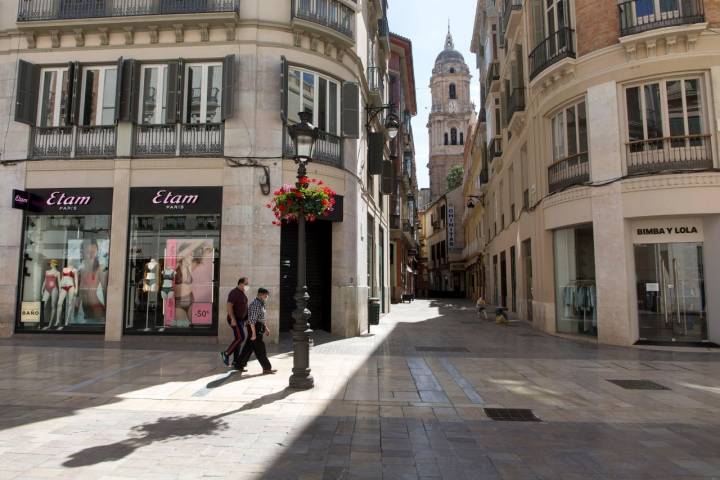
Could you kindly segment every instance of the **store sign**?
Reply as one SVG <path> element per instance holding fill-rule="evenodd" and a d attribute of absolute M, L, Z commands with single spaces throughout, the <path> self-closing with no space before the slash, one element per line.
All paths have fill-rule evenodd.
<path fill-rule="evenodd" d="M 31 196 L 29 192 L 21 190 L 14 189 L 12 192 L 12 208 L 16 209 L 27 210 L 30 208 Z"/>
<path fill-rule="evenodd" d="M 140 187 L 131 189 L 130 201 L 131 213 L 136 214 L 190 214 L 219 213 L 222 209 L 222 187 Z"/>
<path fill-rule="evenodd" d="M 21 304 L 20 319 L 21 323 L 39 323 L 41 316 L 41 302 L 22 302 Z"/>
<path fill-rule="evenodd" d="M 698 218 L 673 219 L 662 220 L 640 220 L 633 223 L 633 241 L 637 244 L 660 243 L 680 243 L 687 242 L 696 243 L 703 242 L 703 235 L 702 220 Z"/>
<path fill-rule="evenodd" d="M 455 213 L 454 206 L 448 204 L 447 211 L 447 236 L 448 248 L 455 248 Z"/>
<path fill-rule="evenodd" d="M 50 215 L 67 214 L 108 214 L 112 209 L 112 203 L 113 191 L 111 188 L 89 189 L 68 188 L 70 189 L 34 189 L 29 191 L 31 206 L 30 210 L 35 211 L 40 214 Z"/>

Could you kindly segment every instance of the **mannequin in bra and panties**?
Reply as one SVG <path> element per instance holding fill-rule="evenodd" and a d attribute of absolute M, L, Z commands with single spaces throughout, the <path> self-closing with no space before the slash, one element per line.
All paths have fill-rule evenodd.
<path fill-rule="evenodd" d="M 55 324 L 58 330 L 62 330 L 69 323 L 74 310 L 75 298 L 78 288 L 78 274 L 71 260 L 68 260 L 67 266 L 62 269 L 59 285 L 60 287 Z M 64 316 L 63 315 L 63 306 L 65 307 Z"/>
<path fill-rule="evenodd" d="M 45 273 L 42 290 L 43 314 L 45 320 L 47 320 L 47 325 L 43 328 L 47 330 L 55 317 L 59 294 L 59 285 L 61 278 L 60 272 L 57 268 L 59 261 L 52 259 L 49 263 L 50 267 Z"/>
<path fill-rule="evenodd" d="M 159 279 L 159 264 L 155 258 L 151 258 L 150 261 L 145 264 L 142 283 L 142 289 L 146 296 L 146 324 L 145 331 L 150 331 L 150 306 L 151 300 L 156 301 Z"/>

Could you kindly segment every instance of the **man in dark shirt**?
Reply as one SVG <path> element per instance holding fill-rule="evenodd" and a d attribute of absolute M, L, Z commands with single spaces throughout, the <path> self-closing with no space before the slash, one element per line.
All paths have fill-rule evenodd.
<path fill-rule="evenodd" d="M 249 338 L 243 348 L 238 361 L 238 368 L 245 368 L 253 352 L 263 369 L 263 374 L 274 374 L 277 370 L 273 369 L 267 355 L 265 345 L 263 341 L 263 336 L 269 334 L 269 330 L 265 322 L 266 314 L 265 305 L 269 296 L 269 291 L 260 287 L 256 298 L 252 301 L 248 307 L 247 327 Z"/>
<path fill-rule="evenodd" d="M 239 279 L 237 287 L 229 292 L 227 303 L 227 322 L 231 326 L 234 336 L 234 340 L 225 351 L 219 353 L 225 366 L 229 366 L 229 360 L 231 354 L 233 357 L 233 366 L 237 368 L 239 356 L 240 348 L 245 337 L 243 327 L 247 317 L 248 307 L 248 299 L 245 292 L 248 288 L 248 280 L 245 276 Z"/>

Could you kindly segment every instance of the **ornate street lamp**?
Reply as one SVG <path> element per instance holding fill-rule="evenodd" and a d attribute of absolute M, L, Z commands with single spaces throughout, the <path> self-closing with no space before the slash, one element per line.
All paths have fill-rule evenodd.
<path fill-rule="evenodd" d="M 312 332 L 308 322 L 312 312 L 307 308 L 309 297 L 306 284 L 306 246 L 305 215 L 302 210 L 298 216 L 298 243 L 296 291 L 294 297 L 296 308 L 292 315 L 294 320 L 293 335 L 293 368 L 289 383 L 290 388 L 297 389 L 311 389 L 314 385 L 314 380 L 310 374 L 309 361 L 309 339 Z M 311 161 L 314 146 L 319 134 L 318 129 L 311 124 L 312 114 L 305 112 L 299 112 L 301 122 L 288 127 L 289 134 L 294 143 L 295 151 L 294 159 L 298 166 L 296 187 L 300 189 L 308 185 L 304 182 L 307 174 L 306 167 L 307 163 Z"/>

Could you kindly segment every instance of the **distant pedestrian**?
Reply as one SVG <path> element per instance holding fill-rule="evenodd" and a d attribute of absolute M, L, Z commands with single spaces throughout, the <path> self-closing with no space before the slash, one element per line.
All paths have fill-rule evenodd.
<path fill-rule="evenodd" d="M 481 296 L 480 296 L 477 301 L 476 305 L 478 317 L 482 314 L 485 320 L 487 320 L 488 319 L 486 310 L 487 304 L 486 300 Z"/>
<path fill-rule="evenodd" d="M 225 351 L 219 353 L 225 366 L 229 366 L 230 356 L 232 355 L 233 366 L 238 368 L 240 349 L 245 338 L 244 325 L 247 318 L 248 308 L 248 299 L 246 294 L 249 282 L 246 277 L 240 277 L 236 288 L 232 289 L 228 296 L 227 303 L 227 321 L 233 331 L 234 339 Z"/>
<path fill-rule="evenodd" d="M 270 331 L 266 324 L 266 305 L 269 295 L 269 291 L 264 288 L 258 288 L 257 297 L 248 305 L 247 330 L 247 334 L 249 337 L 243 348 L 238 361 L 239 368 L 244 370 L 253 352 L 263 369 L 263 374 L 274 374 L 277 370 L 272 368 L 271 364 L 267 356 L 266 349 L 263 339 L 263 335 L 269 335 Z"/>

